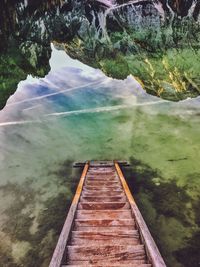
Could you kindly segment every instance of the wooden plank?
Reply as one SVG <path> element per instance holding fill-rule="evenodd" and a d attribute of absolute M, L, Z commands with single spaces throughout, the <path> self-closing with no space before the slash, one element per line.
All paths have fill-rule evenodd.
<path fill-rule="evenodd" d="M 113 181 L 114 180 L 107 181 L 103 180 L 105 181 L 93 180 L 95 179 L 88 180 L 87 178 L 85 185 L 90 186 L 111 186 L 120 185 L 119 181 L 117 179 Z"/>
<path fill-rule="evenodd" d="M 95 264 L 91 264 L 86 262 L 86 263 L 82 261 L 82 263 L 80 260 L 80 266 L 77 262 L 77 265 L 74 261 L 73 265 L 69 264 L 71 265 L 62 265 L 62 267 L 152 267 L 151 264 L 144 264 L 136 263 L 136 264 L 125 261 L 121 262 L 123 261 L 116 263 L 104 263 L 100 265 L 100 264 L 99 262 L 97 266 L 96 262 Z M 126 263 L 123 263 L 124 262 Z"/>
<path fill-rule="evenodd" d="M 131 226 L 104 226 L 106 227 L 100 226 L 101 227 L 97 226 L 92 226 L 94 227 L 88 226 L 77 226 L 72 229 L 75 231 L 80 231 L 89 232 L 93 231 L 95 233 L 99 233 L 104 232 L 104 233 L 108 232 L 112 232 L 117 233 L 119 231 L 123 231 L 125 228 L 127 232 L 128 231 L 132 231 L 134 228 Z"/>
<path fill-rule="evenodd" d="M 103 189 L 98 189 L 100 190 L 96 189 L 88 189 L 84 188 L 83 191 L 85 193 L 92 193 L 94 195 L 105 194 L 103 193 L 108 194 L 114 193 L 113 194 L 117 195 L 124 192 L 123 191 L 122 189 L 114 189 L 110 190 L 105 188 Z"/>
<path fill-rule="evenodd" d="M 106 175 L 106 177 L 102 177 L 102 176 L 98 178 L 95 176 L 91 176 L 93 177 L 88 177 L 87 180 L 88 182 L 92 182 L 90 181 L 95 182 L 100 182 L 101 183 L 102 182 L 107 183 L 105 182 L 110 182 L 111 180 L 117 182 L 118 182 L 117 178 L 115 177 L 111 177 L 110 175 L 109 179 Z"/>
<path fill-rule="evenodd" d="M 104 226 L 102 227 L 108 226 L 106 227 L 113 226 L 132 226 L 133 228 L 135 227 L 135 223 L 134 219 L 119 219 L 115 220 L 109 219 L 100 219 L 98 220 L 94 218 L 95 219 L 85 220 L 75 219 L 75 227 L 80 226 Z"/>
<path fill-rule="evenodd" d="M 49 267 L 60 267 L 62 263 L 63 257 L 65 256 L 65 252 L 67 243 L 71 229 L 78 203 L 82 190 L 86 175 L 89 167 L 89 163 L 86 163 L 84 169 L 82 173 L 81 178 L 79 183 L 73 200 L 64 225 L 61 233 L 51 261 Z"/>
<path fill-rule="evenodd" d="M 126 182 L 122 172 L 117 162 L 115 162 L 115 167 L 118 175 L 120 179 L 126 195 L 128 200 L 129 200 L 135 219 L 135 221 L 138 227 L 138 229 L 142 238 L 142 240 L 144 243 L 148 258 L 153 267 L 166 267 L 166 265 L 154 241 L 144 220 L 137 206 L 128 186 Z"/>
<path fill-rule="evenodd" d="M 145 260 L 123 260 L 117 262 L 117 264 L 115 260 L 115 262 L 110 261 L 109 263 L 105 260 L 101 260 L 99 261 L 95 261 L 93 264 L 89 261 L 69 261 L 68 264 L 70 265 L 63 265 L 62 267 L 70 266 L 71 267 L 91 267 L 153 267 L 149 264 L 145 264 Z"/>
<path fill-rule="evenodd" d="M 119 230 L 115 232 L 110 232 L 109 230 L 105 232 L 99 232 L 97 233 L 92 231 L 92 228 L 90 232 L 86 231 L 72 231 L 72 238 L 78 238 L 87 239 L 89 238 L 95 240 L 101 240 L 115 239 L 117 240 L 123 238 L 130 238 L 137 239 L 138 241 L 139 235 L 138 230 Z"/>
<path fill-rule="evenodd" d="M 125 193 L 122 191 L 109 191 L 111 190 L 102 192 L 98 191 L 84 191 L 84 189 L 81 196 L 83 197 L 87 196 L 88 197 L 96 197 L 94 196 L 99 197 L 121 197 L 125 196 Z"/>
<path fill-rule="evenodd" d="M 82 202 L 78 204 L 78 209 L 91 210 L 110 210 L 110 209 L 114 210 L 125 209 L 129 209 L 130 207 L 130 206 L 129 202 L 101 202 L 103 203 L 95 202 Z"/>
<path fill-rule="evenodd" d="M 131 245 L 129 246 L 139 245 L 140 243 L 139 237 L 135 238 L 115 238 L 100 239 L 82 238 L 76 238 L 74 237 L 70 240 L 69 245 L 84 245 L 87 247 L 93 245 L 101 246 L 106 245 L 116 245 L 114 244 L 123 245 Z"/>
<path fill-rule="evenodd" d="M 127 199 L 125 195 L 119 196 L 109 196 L 111 197 L 107 196 L 86 196 L 82 195 L 81 198 L 81 202 L 100 202 L 98 203 L 105 202 L 109 202 L 122 201 L 126 201 Z"/>
<path fill-rule="evenodd" d="M 110 210 L 77 210 L 76 218 L 79 219 L 114 219 L 122 219 L 120 218 L 128 219 L 132 219 L 132 218 L 131 214 L 129 210 L 114 210 L 116 211 Z"/>
<path fill-rule="evenodd" d="M 91 168 L 92 167 L 99 167 L 97 168 L 108 167 L 106 168 L 110 167 L 113 167 L 114 165 L 113 161 L 90 161 Z"/>
<path fill-rule="evenodd" d="M 134 260 L 134 259 L 138 260 L 142 260 L 146 258 L 144 247 L 143 245 L 127 246 L 107 245 L 109 246 L 98 246 L 100 247 L 94 246 L 87 247 L 83 246 L 67 246 L 68 256 L 68 260 L 89 260 L 91 261 L 102 260 L 106 259 L 109 263 L 110 259 L 111 261 L 115 260 L 115 262 L 116 262 L 120 260 Z"/>
<path fill-rule="evenodd" d="M 97 186 L 93 185 L 95 186 L 85 185 L 84 188 L 84 190 L 94 190 L 98 191 L 111 190 L 111 191 L 116 190 L 120 190 L 122 189 L 121 185 L 110 185 L 112 186 L 102 185 L 101 187 Z"/>

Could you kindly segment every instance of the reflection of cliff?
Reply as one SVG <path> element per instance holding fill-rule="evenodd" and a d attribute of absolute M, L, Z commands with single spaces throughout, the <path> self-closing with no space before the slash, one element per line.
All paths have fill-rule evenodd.
<path fill-rule="evenodd" d="M 55 41 L 60 44 L 61 48 L 66 50 L 69 55 L 95 67 L 100 68 L 109 75 L 118 78 L 124 78 L 130 73 L 143 79 L 144 78 L 131 71 L 127 64 L 126 56 L 131 55 L 150 54 L 164 51 L 169 48 L 177 47 L 182 49 L 185 44 L 197 47 L 198 41 L 198 23 L 194 21 L 199 21 L 199 2 L 195 1 L 171 0 L 167 1 L 163 0 L 158 1 L 140 0 L 130 1 L 112 0 L 85 1 L 77 0 L 73 1 L 55 0 L 36 1 L 30 0 L 7 1 L 1 0 L 0 23 L 0 51 L 2 51 L 1 62 L 1 75 L 0 80 L 1 84 L 0 105 L 2 107 L 10 93 L 14 92 L 17 84 L 20 80 L 25 78 L 28 73 L 41 76 L 45 75 L 49 71 L 50 42 Z M 119 64 L 119 71 L 107 66 L 105 61 L 109 58 Z M 128 71 L 121 74 L 120 66 Z M 150 90 L 149 93 L 155 93 Z"/>

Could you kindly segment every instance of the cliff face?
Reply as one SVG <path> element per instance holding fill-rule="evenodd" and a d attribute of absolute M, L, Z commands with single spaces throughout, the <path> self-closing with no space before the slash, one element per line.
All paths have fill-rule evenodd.
<path fill-rule="evenodd" d="M 148 54 L 154 55 L 172 48 L 183 48 L 187 38 L 188 45 L 196 48 L 199 44 L 199 12 L 200 6 L 199 1 L 193 0 L 180 0 L 170 1 L 162 0 L 158 1 L 140 0 L 129 1 L 121 0 L 100 0 L 96 1 L 76 0 L 48 0 L 44 1 L 22 0 L 15 1 L 9 0 L 1 0 L 0 23 L 0 32 L 1 68 L 5 72 L 1 76 L 2 89 L 1 87 L 0 103 L 2 107 L 8 97 L 16 88 L 17 82 L 25 78 L 28 73 L 41 76 L 45 75 L 49 70 L 49 60 L 51 51 L 50 46 L 50 42 L 55 42 L 59 48 L 64 49 L 69 55 L 82 61 L 92 66 L 100 68 L 108 74 L 116 78 L 124 78 L 131 73 L 139 78 L 144 84 L 146 90 L 156 95 L 159 89 L 164 90 L 160 84 L 155 90 L 149 89 L 145 82 L 145 78 L 131 70 L 131 66 L 127 61 L 126 56 L 142 55 L 141 61 L 146 60 Z M 115 60 L 117 64 L 128 71 L 122 74 L 108 67 L 107 58 Z M 13 69 L 17 72 L 13 84 L 7 83 L 10 78 L 9 69 Z M 6 64 L 8 71 L 6 75 L 4 67 Z M 146 67 L 151 66 L 151 61 L 149 66 L 147 62 Z M 169 92 L 165 96 L 161 94 L 165 99 Z M 173 100 L 174 97 L 168 97 Z"/>

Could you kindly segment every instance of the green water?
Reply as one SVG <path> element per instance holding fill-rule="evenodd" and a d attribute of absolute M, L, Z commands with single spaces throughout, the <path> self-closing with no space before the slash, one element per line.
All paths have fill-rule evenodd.
<path fill-rule="evenodd" d="M 197 116 L 190 116 L 182 117 L 173 115 L 159 114 L 138 108 L 133 108 L 125 111 L 106 112 L 99 114 L 87 114 L 57 119 L 49 125 L 44 124 L 33 132 L 31 127 L 21 126 L 17 131 L 19 135 L 28 136 L 29 140 L 23 140 L 20 145 L 13 140 L 15 156 L 11 158 L 10 166 L 3 172 L 11 179 L 6 185 L 2 185 L 0 189 L 4 200 L 4 221 L 2 234 L 4 238 L 1 247 L 4 251 L 6 240 L 7 248 L 2 257 L 5 266 L 36 266 L 46 266 L 56 242 L 56 237 L 60 230 L 69 204 L 78 179 L 73 180 L 76 175 L 77 179 L 79 174 L 71 170 L 71 162 L 75 160 L 100 159 L 127 159 L 133 158 L 142 161 L 136 164 L 132 159 L 133 167 L 128 171 L 129 183 L 133 178 L 137 179 L 137 183 L 131 185 L 142 212 L 169 266 L 185 266 L 178 263 L 177 257 L 172 254 L 188 246 L 187 239 L 191 240 L 198 228 L 196 223 L 198 214 L 197 204 L 199 197 L 199 163 L 200 155 L 198 150 L 199 138 L 199 121 Z M 157 191 L 161 193 L 156 199 Z M 188 266 L 199 266 L 197 265 L 184 265 Z M 16 157 L 19 152 L 20 157 Z M 169 212 L 164 211 L 164 207 Z M 162 208 L 158 208 L 160 204 Z M 10 262 L 6 259 L 10 258 Z"/>
<path fill-rule="evenodd" d="M 124 170 L 130 188 L 157 244 L 166 262 L 168 267 L 197 267 L 199 263 L 199 230 L 200 214 L 198 209 L 199 203 L 200 174 L 199 169 L 200 154 L 199 149 L 200 138 L 199 109 L 199 98 L 178 103 L 164 102 L 145 93 L 131 77 L 123 81 L 109 79 L 98 71 L 87 69 L 81 70 L 69 68 L 49 74 L 44 80 L 27 81 L 20 85 L 16 93 L 0 114 L 0 145 L 1 149 L 0 160 L 0 258 L 1 266 L 6 267 L 37 266 L 46 267 L 49 263 L 79 179 L 81 170 L 72 169 L 72 165 L 74 161 L 115 159 L 130 160 L 132 166 Z M 68 91 L 58 92 L 64 88 L 72 88 Z M 76 87 L 81 85 L 86 87 Z"/>

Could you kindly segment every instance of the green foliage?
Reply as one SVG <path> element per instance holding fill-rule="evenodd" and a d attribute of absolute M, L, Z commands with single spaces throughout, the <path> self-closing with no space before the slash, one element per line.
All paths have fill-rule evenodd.
<path fill-rule="evenodd" d="M 108 76 L 112 76 L 113 78 L 124 79 L 131 73 L 148 93 L 158 96 L 160 96 L 165 99 L 176 101 L 190 97 L 195 97 L 199 95 L 200 91 L 199 69 L 200 65 L 200 49 L 196 50 L 192 49 L 171 49 L 164 52 L 160 52 L 159 54 L 150 54 L 146 53 L 135 55 L 124 56 L 120 54 L 114 58 L 108 58 L 100 61 L 100 67 Z"/>
<path fill-rule="evenodd" d="M 168 23 L 164 23 L 160 28 L 148 27 L 150 28 L 127 29 L 116 31 L 105 31 L 103 38 L 98 35 L 93 24 L 88 29 L 88 34 L 85 40 L 76 41 L 80 46 L 76 48 L 76 52 L 72 57 L 77 57 L 81 60 L 93 66 L 98 67 L 108 76 L 119 79 L 124 79 L 131 74 L 139 81 L 145 90 L 149 93 L 169 100 L 176 101 L 190 97 L 195 97 L 199 95 L 200 91 L 200 83 L 198 71 L 200 66 L 200 43 L 199 24 L 192 19 L 186 18 L 180 19 L 176 17 Z M 67 52 L 71 53 L 74 48 L 73 41 L 68 47 Z M 78 48 L 83 52 L 78 52 Z"/>
<path fill-rule="evenodd" d="M 6 102 L 10 95 L 12 95 L 16 90 L 19 82 L 26 79 L 26 78 L 28 74 L 32 74 L 36 76 L 44 76 L 49 70 L 49 65 L 44 66 L 45 62 L 44 58 L 41 58 L 40 66 L 33 66 L 31 63 L 31 55 L 23 55 L 21 50 L 17 47 L 20 47 L 16 41 L 12 41 L 9 47 L 5 53 L 0 55 L 0 109 L 1 109 L 5 106 Z"/>
<path fill-rule="evenodd" d="M 125 59 L 122 55 L 118 54 L 115 59 L 110 58 L 99 62 L 101 68 L 107 76 L 110 76 L 114 78 L 120 79 L 124 79 L 127 75 L 129 73 L 129 69 L 127 61 Z"/>

